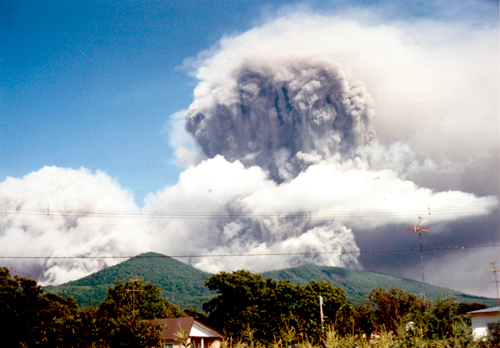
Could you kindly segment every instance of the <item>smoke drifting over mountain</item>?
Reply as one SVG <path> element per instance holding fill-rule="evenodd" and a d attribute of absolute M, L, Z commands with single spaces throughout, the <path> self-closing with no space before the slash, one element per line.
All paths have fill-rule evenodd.
<path fill-rule="evenodd" d="M 106 217 L 96 216 L 92 213 L 96 211 L 115 212 L 123 211 L 134 212 L 139 211 L 130 193 L 122 189 L 116 182 L 102 172 L 92 173 L 85 169 L 76 170 L 53 167 L 45 167 L 36 172 L 31 173 L 22 178 L 9 178 L 0 184 L 0 206 L 15 210 L 0 215 L 1 256 L 6 257 L 33 257 L 25 259 L 4 260 L 3 265 L 7 264 L 22 274 L 50 283 L 58 283 L 78 278 L 117 262 L 111 259 L 57 259 L 57 257 L 73 257 L 112 256 L 133 253 L 151 247 L 147 239 L 137 238 L 144 234 L 145 229 L 141 221 L 116 218 L 112 213 Z"/>
<path fill-rule="evenodd" d="M 497 161 L 498 57 L 497 29 L 480 29 L 426 21 L 400 27 L 393 25 L 368 25 L 337 17 L 292 13 L 232 37 L 225 37 L 215 46 L 186 63 L 199 81 L 189 110 L 175 114 L 173 139 L 179 162 L 187 165 L 176 184 L 147 195 L 143 209 L 136 206 L 129 193 L 104 173 L 47 167 L 19 179 L 9 178 L 0 185 L 0 206 L 17 208 L 20 212 L 0 215 L 0 249 L 3 255 L 97 256 L 130 255 L 153 250 L 169 255 L 192 255 L 182 260 L 209 272 L 242 269 L 261 271 L 299 265 L 303 263 L 360 268 L 376 264 L 381 270 L 396 269 L 399 275 L 411 276 L 413 265 L 408 256 L 360 256 L 359 249 L 385 249 L 415 246 L 411 237 L 397 230 L 412 223 L 431 206 L 433 231 L 425 241 L 446 246 L 473 244 L 479 232 L 466 230 L 481 218 L 486 223 L 481 230 L 483 243 L 498 243 L 498 198 Z M 47 283 L 60 283 L 85 275 L 117 261 L 99 260 L 28 260 L 10 264 Z M 28 208 L 45 209 L 48 203 L 55 210 L 142 212 L 141 218 L 80 214 L 76 216 L 22 214 Z M 437 285 L 459 288 L 467 279 L 467 273 L 439 284 L 444 262 L 453 262 L 445 255 L 432 255 L 428 265 L 442 265 L 426 271 Z M 490 261 L 491 251 L 482 259 L 477 249 L 463 258 L 476 261 L 478 270 Z M 154 217 L 154 212 L 173 213 L 174 218 Z M 484 283 L 467 290 L 481 293 Z M 219 255 L 255 254 L 241 257 L 220 257 Z M 480 176 L 471 169 L 485 167 Z M 191 215 L 182 219 L 177 213 Z"/>

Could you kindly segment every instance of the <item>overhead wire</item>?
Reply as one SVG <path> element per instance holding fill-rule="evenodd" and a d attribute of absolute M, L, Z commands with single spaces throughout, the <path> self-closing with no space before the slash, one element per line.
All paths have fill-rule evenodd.
<path fill-rule="evenodd" d="M 158 254 L 152 255 L 124 256 L 126 255 L 104 256 L 0 256 L 0 259 L 119 259 L 142 258 L 203 258 L 232 257 L 245 257 L 268 256 L 282 256 L 305 255 L 343 254 L 350 254 L 396 252 L 420 251 L 420 248 L 400 248 L 398 249 L 378 249 L 356 250 L 329 251 L 327 252 L 301 252 L 279 253 L 258 253 L 236 254 L 205 254 L 179 255 L 175 254 L 169 255 L 162 255 Z M 472 245 L 450 246 L 433 247 L 421 248 L 426 251 L 435 250 L 469 249 L 476 248 L 499 247 L 500 244 L 487 244 L 483 245 Z"/>
<path fill-rule="evenodd" d="M 291 218 L 295 217 L 324 218 L 357 217 L 357 218 L 405 215 L 420 213 L 424 212 L 424 209 L 414 210 L 382 210 L 360 211 L 314 212 L 272 212 L 250 213 L 229 213 L 185 212 L 155 212 L 88 210 L 74 210 L 46 208 L 14 208 L 5 206 L 0 208 L 0 215 L 4 214 L 37 215 L 85 217 L 96 217 L 103 218 L 107 217 L 122 218 L 150 218 L 173 219 L 233 219 L 237 218 L 258 219 L 263 219 L 276 217 Z M 194 255 L 118 256 L 0 256 L 0 259 L 118 259 L 141 258 L 159 258 L 163 257 L 186 258 L 217 257 L 240 257 L 273 256 L 311 255 L 332 254 L 369 253 L 396 252 L 405 252 L 419 250 L 419 248 L 404 248 L 402 249 L 382 249 L 360 250 L 350 250 L 323 252 L 283 253 L 239 254 L 216 254 Z M 499 210 L 500 205 L 484 205 L 482 206 L 469 206 L 438 208 L 433 208 L 432 215 L 459 213 L 472 213 L 487 210 Z M 441 247 L 433 247 L 423 248 L 423 250 L 468 249 L 473 248 L 498 247 L 500 244 L 491 244 L 487 245 L 472 245 Z"/>
<path fill-rule="evenodd" d="M 47 208 L 22 208 L 0 207 L 0 214 L 33 215 L 63 216 L 86 217 L 96 217 L 135 218 L 164 219 L 231 219 L 238 218 L 261 219 L 279 217 L 293 218 L 293 217 L 328 218 L 357 217 L 372 217 L 406 215 L 424 213 L 426 209 L 402 210 L 377 210 L 355 211 L 339 211 L 311 212 L 303 211 L 261 212 L 255 213 L 233 212 L 229 213 L 211 212 L 160 212 L 126 211 L 86 210 L 75 210 Z M 469 206 L 463 206 L 440 208 L 433 208 L 432 215 L 453 214 L 460 213 L 464 214 L 469 213 L 475 213 L 487 210 L 498 210 L 500 205 Z"/>

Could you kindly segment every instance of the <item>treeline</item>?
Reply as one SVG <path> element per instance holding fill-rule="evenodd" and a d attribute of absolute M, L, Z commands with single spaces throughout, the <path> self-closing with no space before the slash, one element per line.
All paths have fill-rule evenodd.
<path fill-rule="evenodd" d="M 203 309 L 208 315 L 208 324 L 224 333 L 232 342 L 250 346 L 257 344 L 265 346 L 325 346 L 328 338 L 331 344 L 334 337 L 344 344 L 337 347 L 359 347 L 364 342 L 368 344 L 371 337 L 387 336 L 388 333 L 404 338 L 386 347 L 415 347 L 415 336 L 423 342 L 442 342 L 444 347 L 474 347 L 478 345 L 472 341 L 469 317 L 465 314 L 470 311 L 487 307 L 481 304 L 456 303 L 453 298 L 443 298 L 436 301 L 430 301 L 403 290 L 394 288 L 386 289 L 379 288 L 372 290 L 362 303 L 354 305 L 347 300 L 342 289 L 333 287 L 331 283 L 312 281 L 305 285 L 294 285 L 287 281 L 274 281 L 246 271 L 239 271 L 231 273 L 223 272 L 212 276 L 204 283 L 212 290 L 216 290 L 219 294 L 203 304 Z M 483 346 L 499 347 L 498 330 L 489 342 L 484 342 Z M 320 295 L 323 300 L 323 322 L 321 322 L 319 300 Z M 463 343 L 451 344 L 451 338 Z M 435 347 L 425 343 L 422 347 Z M 343 341 L 339 338 L 349 339 Z"/>
<path fill-rule="evenodd" d="M 287 281 L 274 281 L 246 271 L 216 274 L 205 280 L 205 285 L 219 294 L 203 304 L 204 313 L 191 308 L 182 310 L 162 298 L 160 289 L 156 285 L 137 279 L 116 282 L 114 287 L 108 289 L 106 300 L 99 305 L 80 308 L 72 297 L 66 299 L 54 294 L 44 294 L 42 288 L 32 279 L 12 275 L 8 268 L 0 268 L 0 342 L 3 347 L 161 347 L 161 326 L 146 319 L 192 316 L 223 333 L 227 338 L 223 345 L 243 348 L 260 346 L 291 347 L 321 346 L 360 347 L 364 344 L 377 344 L 368 339 L 374 335 L 395 340 L 400 336 L 410 342 L 406 345 L 398 341 L 398 347 L 414 347 L 416 334 L 424 342 L 450 342 L 451 337 L 460 338 L 460 344 L 447 344 L 442 347 L 474 347 L 468 326 L 466 312 L 486 307 L 479 304 L 460 304 L 449 298 L 433 301 L 426 301 L 421 297 L 399 289 L 375 289 L 368 295 L 363 303 L 354 305 L 347 300 L 342 289 L 333 287 L 331 283 L 312 281 L 305 285 L 294 285 Z M 323 323 L 320 319 L 319 296 L 323 299 Z M 498 346 L 498 336 L 482 345 Z"/>
<path fill-rule="evenodd" d="M 55 294 L 44 294 L 42 289 L 35 280 L 23 277 L 13 276 L 8 268 L 0 267 L 0 347 L 73 347 L 77 348 L 100 347 L 161 347 L 161 326 L 145 319 L 176 317 L 187 315 L 161 297 L 161 291 L 156 285 L 133 279 L 125 282 L 116 281 L 114 288 L 108 289 L 106 300 L 97 306 L 79 308 L 72 296 L 67 299 Z"/>

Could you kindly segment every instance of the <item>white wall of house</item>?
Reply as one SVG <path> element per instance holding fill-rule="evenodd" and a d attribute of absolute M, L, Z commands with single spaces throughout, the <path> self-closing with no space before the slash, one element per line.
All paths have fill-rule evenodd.
<path fill-rule="evenodd" d="M 220 348 L 220 340 L 213 340 L 216 335 L 214 331 L 212 331 L 196 322 L 194 322 L 189 336 L 193 338 L 197 343 L 197 348 Z"/>
<path fill-rule="evenodd" d="M 473 331 L 473 336 L 475 340 L 479 340 L 488 336 L 488 330 L 490 325 L 491 330 L 495 325 L 500 323 L 500 314 L 487 314 L 485 315 L 476 315 L 471 317 L 471 324 Z"/>
<path fill-rule="evenodd" d="M 195 322 L 194 322 L 193 326 L 189 335 L 189 336 L 196 337 L 214 337 L 214 333 L 208 330 L 204 327 Z"/>

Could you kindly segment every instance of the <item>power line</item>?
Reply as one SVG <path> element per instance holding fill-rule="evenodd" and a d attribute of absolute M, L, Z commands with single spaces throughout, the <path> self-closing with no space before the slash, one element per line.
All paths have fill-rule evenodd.
<path fill-rule="evenodd" d="M 350 250 L 338 251 L 320 252 L 276 253 L 239 254 L 210 254 L 188 255 L 149 255 L 127 256 L 0 256 L 0 259 L 119 259 L 142 258 L 193 258 L 210 257 L 214 258 L 221 257 L 245 257 L 268 256 L 281 256 L 304 255 L 342 254 L 371 253 L 400 252 L 419 251 L 421 248 L 402 248 L 400 249 L 381 249 L 359 250 Z M 495 247 L 499 247 L 500 244 L 489 244 L 487 245 L 451 246 L 443 247 L 432 247 L 424 248 L 421 250 L 441 250 L 464 249 Z"/>
<path fill-rule="evenodd" d="M 44 208 L 23 208 L 1 207 L 0 214 L 19 215 L 40 215 L 57 216 L 90 217 L 139 218 L 162 219 L 226 219 L 245 218 L 254 219 L 277 218 L 298 218 L 302 217 L 317 218 L 368 217 L 375 217 L 405 215 L 421 213 L 422 209 L 408 210 L 383 210 L 349 211 L 311 212 L 306 211 L 243 213 L 218 213 L 196 212 L 157 212 L 123 211 L 85 210 L 68 210 L 64 209 Z M 464 214 L 481 212 L 485 210 L 498 210 L 500 205 L 469 206 L 438 208 L 433 208 L 433 214 L 441 215 L 444 214 Z"/>

